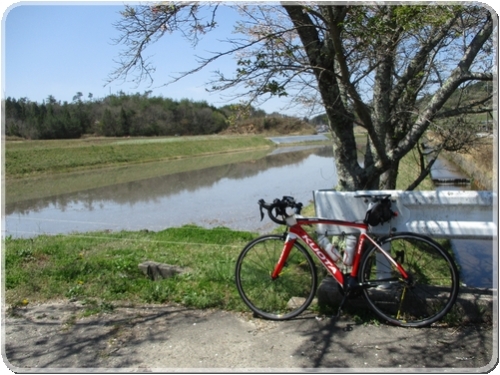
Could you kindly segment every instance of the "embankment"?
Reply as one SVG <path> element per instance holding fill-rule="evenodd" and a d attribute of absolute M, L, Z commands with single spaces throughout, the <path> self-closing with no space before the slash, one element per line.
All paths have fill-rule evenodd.
<path fill-rule="evenodd" d="M 494 159 L 493 142 L 485 142 L 482 147 L 472 150 L 469 154 L 453 153 L 448 152 L 444 154 L 446 158 L 454 163 L 472 179 L 474 188 L 478 190 L 493 190 L 494 186 L 494 173 L 496 164 Z"/>

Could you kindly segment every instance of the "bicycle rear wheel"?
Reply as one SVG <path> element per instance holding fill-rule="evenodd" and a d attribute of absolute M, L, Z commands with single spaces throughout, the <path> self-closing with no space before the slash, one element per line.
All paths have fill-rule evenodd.
<path fill-rule="evenodd" d="M 363 292 L 368 303 L 375 313 L 383 320 L 399 326 L 414 327 L 420 327 L 427 326 L 439 320 L 447 314 L 455 302 L 459 288 L 459 280 L 457 268 L 451 256 L 436 242 L 428 237 L 410 233 L 402 233 L 382 239 L 379 243 L 384 250 L 390 250 L 391 255 L 406 271 L 410 275 L 410 280 L 404 280 L 399 272 L 375 246 L 364 254 L 359 270 L 360 280 L 364 288 Z"/>
<path fill-rule="evenodd" d="M 258 238 L 251 242 L 244 248 L 237 261 L 235 275 L 238 292 L 248 307 L 256 314 L 262 317 L 273 320 L 284 320 L 292 318 L 303 312 L 311 303 L 315 295 L 317 284 L 317 277 L 315 264 L 306 249 L 299 243 L 295 242 L 283 269 L 278 278 L 272 280 L 271 275 L 279 259 L 285 244 L 285 235 L 267 235 Z"/>

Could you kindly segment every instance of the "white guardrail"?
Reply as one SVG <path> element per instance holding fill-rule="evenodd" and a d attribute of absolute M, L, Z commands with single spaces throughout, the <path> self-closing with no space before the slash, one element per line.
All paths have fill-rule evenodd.
<path fill-rule="evenodd" d="M 497 207 L 497 195 L 487 191 L 458 191 L 452 190 L 444 191 L 390 191 L 386 190 L 376 191 L 339 192 L 332 190 L 318 190 L 313 192 L 317 217 L 359 222 L 363 220 L 369 203 L 368 199 L 355 197 L 356 195 L 371 194 L 391 194 L 392 208 L 399 214 L 389 223 L 373 227 L 371 233 L 382 235 L 388 234 L 391 229 L 400 232 L 410 232 L 422 234 L 437 238 L 478 239 L 492 239 L 497 237 L 497 216 L 493 206 Z M 321 225 L 317 230 L 333 235 L 342 233 L 346 231 L 346 227 L 340 227 Z"/>

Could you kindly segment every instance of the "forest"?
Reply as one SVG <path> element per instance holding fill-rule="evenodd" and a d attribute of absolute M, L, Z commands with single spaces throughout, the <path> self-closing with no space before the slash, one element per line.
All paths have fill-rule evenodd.
<path fill-rule="evenodd" d="M 122 92 L 108 96 L 103 99 L 94 99 L 91 93 L 86 99 L 80 91 L 74 96 L 72 102 L 60 102 L 50 95 L 41 104 L 25 98 L 17 99 L 9 97 L 5 100 L 5 135 L 9 137 L 18 137 L 26 139 L 64 139 L 79 138 L 85 135 L 118 137 L 127 136 L 177 136 L 215 134 L 239 125 L 244 126 L 252 121 L 252 129 L 264 131 L 274 127 L 297 128 L 304 126 L 304 121 L 274 113 L 268 116 L 264 111 L 249 107 L 243 113 L 240 105 L 228 105 L 218 108 L 203 101 L 193 101 L 186 99 L 178 100 L 154 96 L 149 91 L 142 94 L 126 94 Z"/>
<path fill-rule="evenodd" d="M 142 94 L 126 94 L 122 92 L 108 96 L 103 99 L 94 99 L 91 93 L 86 99 L 80 91 L 75 95 L 71 103 L 58 101 L 51 95 L 40 104 L 26 98 L 16 99 L 9 97 L 5 100 L 5 135 L 9 137 L 19 137 L 25 139 L 66 139 L 79 138 L 86 135 L 115 137 L 130 136 L 176 136 L 216 134 L 221 132 L 236 133 L 270 133 L 275 134 L 310 133 L 315 131 L 314 127 L 328 124 L 327 114 L 321 114 L 311 118 L 300 119 L 283 115 L 276 112 L 269 114 L 262 110 L 238 105 L 226 105 L 218 108 L 203 101 L 194 101 L 186 99 L 176 100 L 151 95 L 148 91 Z M 450 111 L 454 109 L 459 101 L 473 101 L 484 93 L 492 90 L 488 83 L 480 82 L 469 86 L 467 90 L 454 93 L 443 109 Z M 491 130 L 492 118 L 490 114 L 476 116 L 476 121 Z M 425 97 L 417 103 L 422 107 L 430 98 Z"/>

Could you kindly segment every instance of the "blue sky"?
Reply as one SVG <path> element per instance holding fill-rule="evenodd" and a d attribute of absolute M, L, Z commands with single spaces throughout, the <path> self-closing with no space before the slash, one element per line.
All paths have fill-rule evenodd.
<path fill-rule="evenodd" d="M 106 81 L 111 72 L 117 67 L 116 61 L 123 46 L 114 45 L 112 40 L 120 35 L 113 25 L 120 19 L 119 11 L 123 9 L 123 2 L 105 3 L 67 3 L 21 2 L 4 9 L 2 20 L 2 97 L 25 98 L 40 103 L 50 95 L 61 101 L 71 101 L 76 92 L 81 92 L 86 99 L 91 92 L 94 98 L 100 98 L 122 91 L 126 93 L 143 93 L 147 90 L 152 90 L 153 95 L 176 99 L 204 100 L 216 106 L 227 104 L 226 95 L 207 93 L 205 84 L 212 77 L 213 71 L 220 70 L 228 75 L 234 71 L 235 62 L 233 58 L 227 58 L 219 61 L 200 72 L 188 77 L 173 85 L 162 87 L 176 73 L 196 66 L 195 55 L 207 56 L 210 51 L 223 49 L 221 41 L 230 36 L 238 14 L 228 8 L 224 9 L 223 20 L 217 33 L 207 35 L 195 50 L 179 36 L 169 35 L 163 38 L 145 53 L 152 56 L 152 61 L 156 67 L 155 82 L 151 86 L 145 83 L 138 87 L 133 83 L 114 82 L 106 86 Z M 283 105 L 276 100 L 261 107 L 267 112 L 280 111 Z"/>
<path fill-rule="evenodd" d="M 38 2 L 30 1 L 5 6 L 2 18 L 2 97 L 25 98 L 42 103 L 50 94 L 60 101 L 71 101 L 77 92 L 81 92 L 86 99 L 91 92 L 94 98 L 100 98 L 123 91 L 128 94 L 141 93 L 151 89 L 153 95 L 176 99 L 204 100 L 216 106 L 227 104 L 227 94 L 206 93 L 206 84 L 216 69 L 229 76 L 235 69 L 235 59 L 228 57 L 217 61 L 200 72 L 186 78 L 175 84 L 163 87 L 176 73 L 196 67 L 195 55 L 209 56 L 209 51 L 224 51 L 221 41 L 230 37 L 238 16 L 234 10 L 224 6 L 218 16 L 219 28 L 214 32 L 207 34 L 195 50 L 177 34 L 167 35 L 145 52 L 157 68 L 152 87 L 145 83 L 138 87 L 133 83 L 114 82 L 105 86 L 109 74 L 117 67 L 116 61 L 123 47 L 112 43 L 120 34 L 113 25 L 120 19 L 119 11 L 124 8 L 123 2 Z M 260 107 L 269 113 L 274 111 L 301 116 L 301 108 L 286 111 L 284 103 L 275 98 Z"/>

